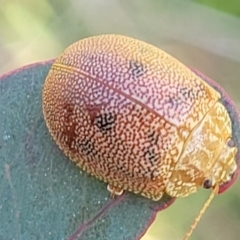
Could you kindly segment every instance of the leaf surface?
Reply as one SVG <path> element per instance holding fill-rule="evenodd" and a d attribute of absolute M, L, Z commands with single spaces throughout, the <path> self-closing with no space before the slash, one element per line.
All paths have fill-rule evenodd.
<path fill-rule="evenodd" d="M 117 198 L 111 199 L 104 183 L 99 181 L 83 172 L 64 156 L 50 137 L 42 115 L 41 96 L 44 80 L 52 64 L 52 60 L 27 66 L 2 76 L 0 80 L 0 200 L 0 239 L 39 239 L 67 239 L 71 240 L 76 239 L 126 240 L 139 239 L 145 232 L 155 218 L 156 212 L 169 206 L 174 200 L 165 195 L 158 203 L 130 193 L 125 193 Z"/>

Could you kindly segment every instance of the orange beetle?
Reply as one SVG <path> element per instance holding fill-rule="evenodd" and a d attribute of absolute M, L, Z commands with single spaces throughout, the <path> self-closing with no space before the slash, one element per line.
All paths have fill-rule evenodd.
<path fill-rule="evenodd" d="M 71 160 L 84 170 L 99 179 L 108 183 L 108 190 L 113 194 L 120 194 L 125 190 L 134 192 L 157 201 L 166 193 L 172 197 L 184 197 L 197 191 L 199 187 L 210 188 L 214 189 L 209 201 L 205 204 L 204 210 L 220 187 L 231 180 L 237 168 L 238 140 L 233 132 L 233 120 L 229 111 L 223 103 L 221 93 L 214 88 L 191 70 L 174 58 L 156 47 L 135 39 L 118 35 L 101 35 L 81 40 L 68 47 L 60 57 L 54 63 L 45 81 L 43 92 L 43 113 L 48 129 L 57 144 Z M 188 239 L 195 224 L 186 236 Z"/>

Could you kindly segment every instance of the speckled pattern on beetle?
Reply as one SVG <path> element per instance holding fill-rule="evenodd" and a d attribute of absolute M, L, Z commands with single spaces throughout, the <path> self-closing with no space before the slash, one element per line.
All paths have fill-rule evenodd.
<path fill-rule="evenodd" d="M 199 77 L 192 71 L 177 60 L 163 51 L 153 46 L 138 40 L 123 36 L 115 35 L 101 35 L 81 40 L 70 46 L 64 52 L 54 63 L 46 79 L 43 90 L 43 111 L 47 126 L 53 138 L 66 155 L 81 168 L 97 178 L 108 183 L 108 190 L 115 194 L 121 194 L 124 189 L 158 201 L 164 193 L 174 197 L 184 197 L 197 191 L 200 186 L 209 188 L 229 182 L 237 168 L 236 157 L 238 150 L 232 131 L 232 120 L 226 108 L 220 100 L 221 94 Z"/>

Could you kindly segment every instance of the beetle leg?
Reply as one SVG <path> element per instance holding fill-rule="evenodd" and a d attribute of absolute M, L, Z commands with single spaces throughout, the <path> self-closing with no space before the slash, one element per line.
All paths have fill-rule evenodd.
<path fill-rule="evenodd" d="M 117 195 L 120 196 L 118 195 L 122 195 L 123 191 L 124 190 L 115 186 L 113 186 L 109 184 L 107 186 L 107 189 L 110 193 L 111 198 L 113 198 Z"/>

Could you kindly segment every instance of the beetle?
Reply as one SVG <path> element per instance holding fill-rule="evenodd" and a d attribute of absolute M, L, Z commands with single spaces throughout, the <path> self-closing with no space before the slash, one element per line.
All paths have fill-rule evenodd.
<path fill-rule="evenodd" d="M 160 49 L 142 41 L 121 35 L 107 34 L 83 39 L 71 45 L 55 61 L 46 78 L 43 89 L 43 113 L 46 124 L 53 138 L 66 155 L 81 168 L 95 177 L 107 183 L 107 189 L 114 195 L 121 195 L 125 189 L 157 201 L 165 194 L 175 198 L 184 197 L 196 192 L 200 187 L 213 189 L 211 196 L 204 206 L 204 210 L 221 187 L 229 183 L 236 176 L 239 142 L 239 136 L 234 133 L 233 122 L 238 113 L 235 107 L 231 110 L 222 96 L 228 96 L 217 84 L 208 82 L 176 59 Z M 198 220 L 197 219 L 185 239 L 189 237 Z"/>

